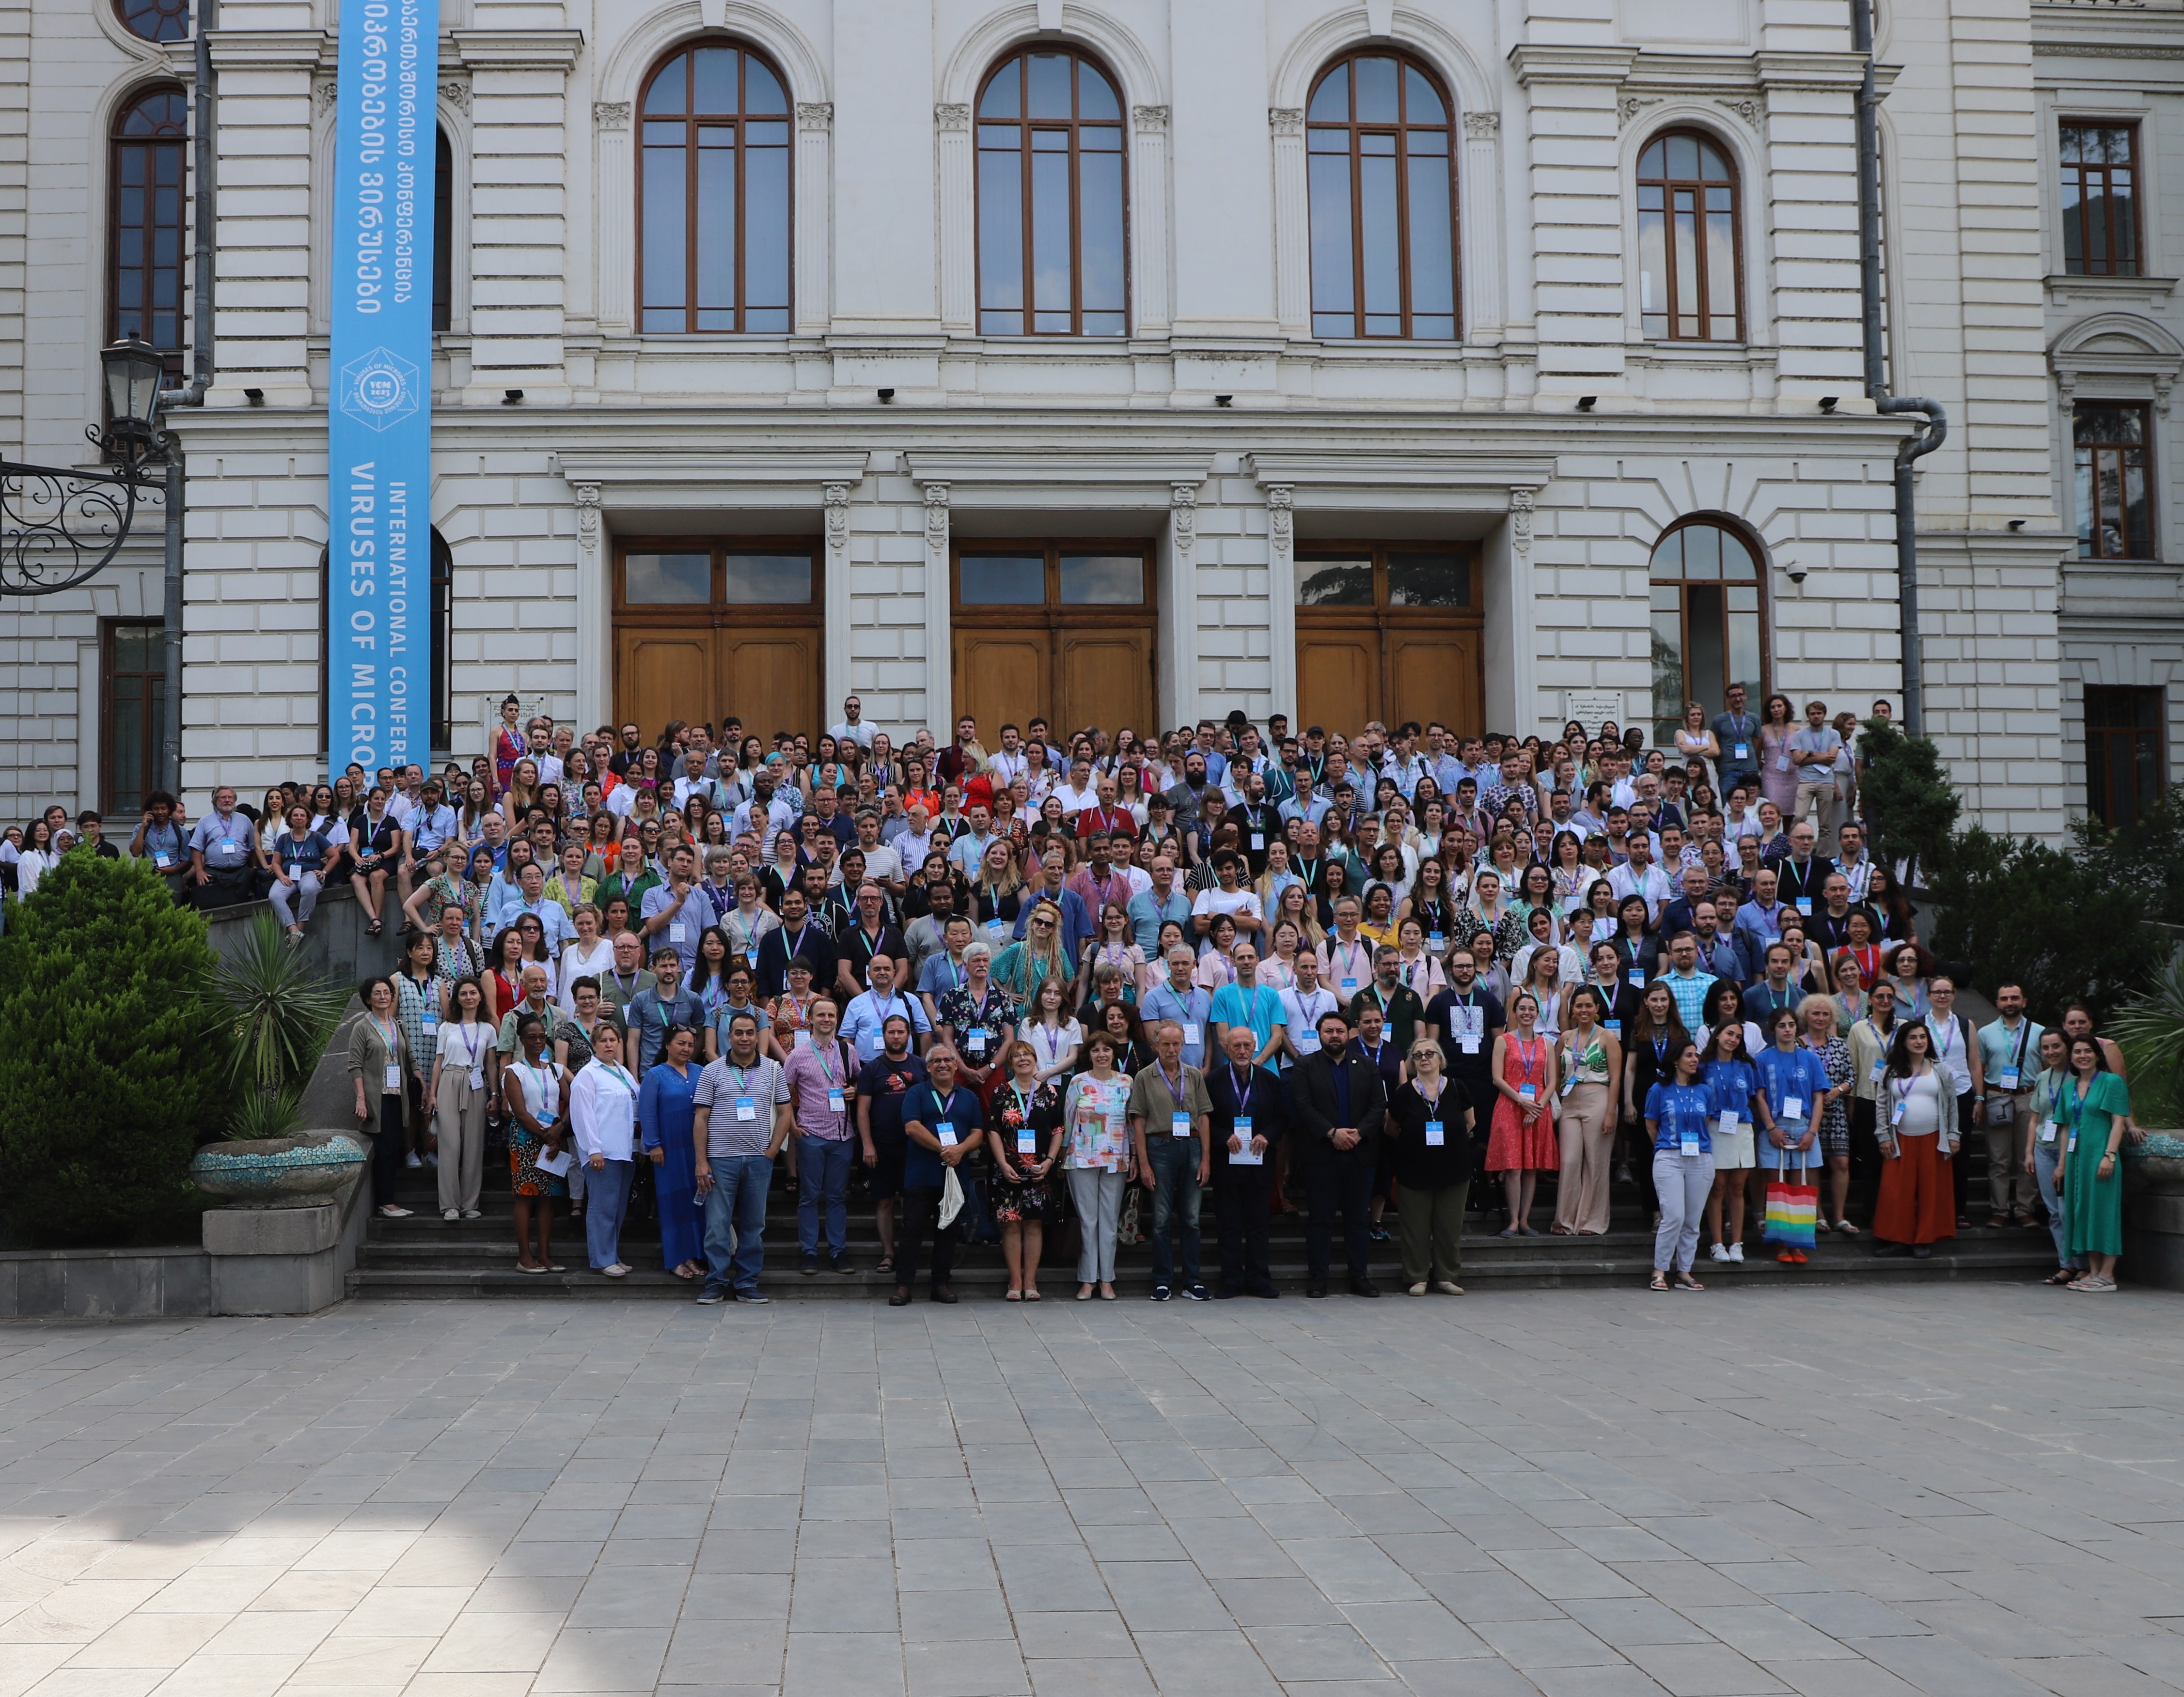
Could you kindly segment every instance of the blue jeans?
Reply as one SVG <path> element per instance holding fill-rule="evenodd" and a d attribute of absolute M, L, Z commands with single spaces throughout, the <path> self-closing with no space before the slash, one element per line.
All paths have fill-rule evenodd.
<path fill-rule="evenodd" d="M 619 1238 L 627 1212 L 633 1171 L 632 1161 L 610 1158 L 602 1170 L 588 1171 L 588 1204 L 584 1221 L 589 1265 L 597 1271 L 620 1262 Z"/>
<path fill-rule="evenodd" d="M 706 1289 L 755 1293 L 763 1261 L 762 1230 L 772 1170 L 772 1160 L 761 1155 L 723 1157 L 710 1161 L 713 1187 L 705 1198 L 704 1245 L 708 1266 Z"/>
<path fill-rule="evenodd" d="M 855 1145 L 853 1139 L 829 1140 L 800 1133 L 797 1134 L 798 1217 L 800 1247 L 804 1259 L 815 1259 L 820 1253 L 820 1210 L 823 1200 L 827 1241 L 834 1259 L 847 1255 L 847 1193 Z"/>
<path fill-rule="evenodd" d="M 2060 1197 L 2054 1186 L 2055 1174 L 2063 1160 L 2061 1132 L 2054 1142 L 2038 1142 L 2036 1127 L 2034 1150 L 2035 1172 L 2039 1196 L 2048 1214 L 2048 1223 L 2059 1266 L 2077 1269 L 2081 1264 L 2070 1251 L 2067 1223 Z"/>
<path fill-rule="evenodd" d="M 1153 1134 L 1150 1127 L 1145 1142 L 1153 1172 L 1152 1275 L 1156 1287 L 1173 1284 L 1170 1231 L 1179 1221 L 1182 1282 L 1190 1286 L 1201 1282 L 1201 1237 L 1199 1222 L 1201 1192 L 1196 1176 L 1201 1148 L 1198 1138 Z"/>

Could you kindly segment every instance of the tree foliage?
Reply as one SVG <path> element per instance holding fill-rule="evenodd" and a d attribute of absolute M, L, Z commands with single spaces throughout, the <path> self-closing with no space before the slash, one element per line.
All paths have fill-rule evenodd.
<path fill-rule="evenodd" d="M 2084 1000 L 2100 1021 L 2142 989 L 2162 958 L 2162 944 L 2144 923 L 2147 901 L 2139 888 L 2113 882 L 2088 861 L 2029 838 L 2015 842 L 1976 827 L 1948 839 L 1930 862 L 1927 887 L 1939 910 L 1932 937 L 1933 951 L 1942 959 L 1970 963 L 1973 985 L 1989 998 L 2003 982 L 2020 984 L 2036 1019 L 2052 1024 L 2071 1000 Z"/>
<path fill-rule="evenodd" d="M 2088 818 L 2074 822 L 2073 830 L 2081 857 L 2106 879 L 2138 889 L 2147 903 L 2148 916 L 2171 924 L 2184 925 L 2184 785 L 2176 785 L 2142 811 L 2133 823 L 2112 829 Z"/>
<path fill-rule="evenodd" d="M 0 950 L 0 1220 L 18 1239 L 57 1245 L 126 1242 L 139 1224 L 171 1216 L 193 1193 L 187 1167 L 196 1144 L 218 1132 L 229 1064 L 223 1036 L 207 1028 L 200 989 L 214 959 L 203 917 L 177 906 L 148 863 L 67 854 L 28 899 L 11 907 Z"/>
<path fill-rule="evenodd" d="M 1870 823 L 1873 837 L 1869 848 L 1874 859 L 1891 866 L 1907 865 L 1914 870 L 1929 865 L 1948 842 L 1961 808 L 1961 798 L 1944 776 L 1938 751 L 1930 738 L 1907 737 L 1892 721 L 1876 718 L 1865 721 L 1858 739 L 1858 753 L 1867 764 L 1859 782 L 1859 811 Z"/>

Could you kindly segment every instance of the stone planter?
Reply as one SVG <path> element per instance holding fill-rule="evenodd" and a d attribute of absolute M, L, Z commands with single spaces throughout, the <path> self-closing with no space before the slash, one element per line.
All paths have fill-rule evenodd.
<path fill-rule="evenodd" d="M 2147 1195 L 2184 1195 L 2184 1136 L 2173 1130 L 2149 1129 L 2142 1143 L 2135 1145 L 2126 1140 L 2121 1147 L 2127 1185 L 2135 1192 Z"/>
<path fill-rule="evenodd" d="M 325 1205 L 335 1198 L 363 1171 L 369 1156 L 356 1139 L 337 1134 L 324 1141 L 306 1138 L 222 1142 L 200 1149 L 191 1162 L 192 1177 L 200 1188 L 223 1199 L 230 1208 L 301 1208 Z"/>

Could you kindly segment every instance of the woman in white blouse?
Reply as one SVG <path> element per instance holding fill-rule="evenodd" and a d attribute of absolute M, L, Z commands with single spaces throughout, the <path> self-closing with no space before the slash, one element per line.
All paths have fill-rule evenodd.
<path fill-rule="evenodd" d="M 621 1029 L 610 1020 L 600 1019 L 591 1033 L 593 1057 L 576 1075 L 570 1088 L 570 1117 L 577 1158 L 587 1170 L 585 1228 L 591 1269 L 610 1277 L 624 1277 L 632 1269 L 619 1255 L 619 1236 L 628 1203 L 632 1171 L 638 1082 L 623 1064 Z"/>
<path fill-rule="evenodd" d="M 603 981 L 614 965 L 613 943 L 601 934 L 602 916 L 597 906 L 590 903 L 577 904 L 572 915 L 577 940 L 564 947 L 559 967 L 560 1001 L 564 1013 L 573 1015 L 575 1010 L 572 985 L 578 977 L 590 977 Z"/>
<path fill-rule="evenodd" d="M 1040 981 L 1018 1034 L 1020 1039 L 1030 1043 L 1039 1060 L 1039 1082 L 1043 1083 L 1064 1078 L 1074 1069 L 1084 1039 L 1083 1028 L 1067 1010 L 1064 980 L 1051 974 Z"/>

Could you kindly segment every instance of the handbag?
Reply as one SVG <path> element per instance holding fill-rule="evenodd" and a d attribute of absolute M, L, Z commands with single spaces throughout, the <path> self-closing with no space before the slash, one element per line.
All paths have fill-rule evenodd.
<path fill-rule="evenodd" d="M 1990 1093 L 1981 1110 L 1982 1126 L 1992 1127 L 2008 1127 L 2014 1124 L 2018 1100 L 2013 1093 Z"/>
<path fill-rule="evenodd" d="M 1763 1242 L 1774 1243 L 1787 1249 L 1808 1249 L 1815 1246 L 1818 1185 L 1787 1182 L 1786 1151 L 1776 1151 L 1786 1161 L 1776 1168 L 1777 1177 L 1767 1185 Z M 1808 1169 L 1802 1162 L 1797 1170 L 1802 1174 Z"/>

